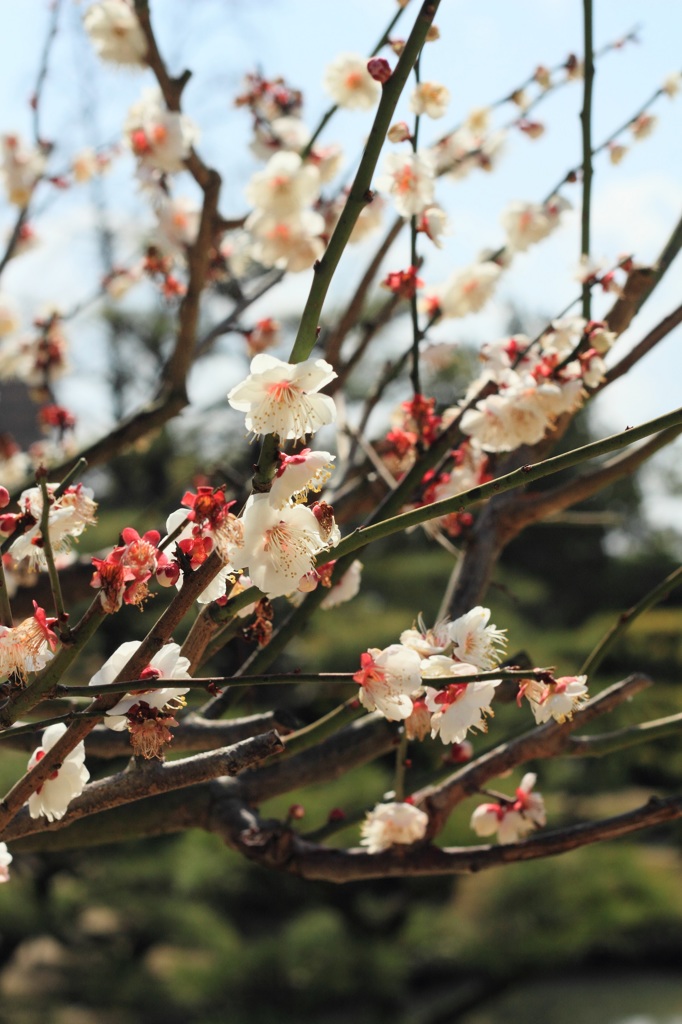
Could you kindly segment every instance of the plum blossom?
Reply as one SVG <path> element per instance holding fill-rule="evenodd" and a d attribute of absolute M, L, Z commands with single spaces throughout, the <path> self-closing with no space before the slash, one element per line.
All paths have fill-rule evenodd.
<path fill-rule="evenodd" d="M 34 614 L 15 627 L 0 625 L 0 677 L 6 678 L 15 674 L 25 680 L 27 673 L 40 671 L 52 657 L 57 645 L 57 637 L 51 627 L 58 620 L 46 616 L 45 611 L 34 602 Z"/>
<path fill-rule="evenodd" d="M 28 801 L 29 813 L 33 819 L 43 815 L 50 821 L 59 820 L 64 816 L 71 800 L 80 795 L 83 791 L 90 775 L 85 765 L 85 747 L 81 740 L 63 760 L 59 768 L 30 796 Z M 30 771 L 63 736 L 68 729 L 64 723 L 57 723 L 48 727 L 43 733 L 41 746 L 34 751 L 28 763 Z"/>
<path fill-rule="evenodd" d="M 393 644 L 382 650 L 374 647 L 361 655 L 361 668 L 353 677 L 360 685 L 359 700 L 368 711 L 378 710 L 390 721 L 403 720 L 409 717 L 413 708 L 411 695 L 421 688 L 421 660 L 417 652 L 400 644 Z"/>
<path fill-rule="evenodd" d="M 320 172 L 314 164 L 304 163 L 297 153 L 286 151 L 279 151 L 272 156 L 264 169 L 255 173 L 247 186 L 246 195 L 249 202 L 260 211 L 267 213 L 280 218 L 299 212 L 302 208 L 315 202 L 319 195 L 320 187 Z"/>
<path fill-rule="evenodd" d="M 127 693 L 114 707 L 107 711 L 104 724 L 114 731 L 124 731 L 128 726 L 128 713 L 135 705 L 146 704 L 149 708 L 159 710 L 169 705 L 174 709 L 184 706 L 183 695 L 188 692 L 188 687 L 167 687 L 143 689 Z M 166 643 L 153 658 L 145 670 L 140 674 L 140 678 L 148 678 L 152 686 L 155 678 L 181 680 L 190 678 L 189 674 L 190 660 L 180 655 L 180 646 L 175 643 Z M 90 686 L 113 683 L 140 646 L 141 641 L 128 641 L 119 646 L 89 681 Z"/>
<path fill-rule="evenodd" d="M 41 150 L 36 148 L 29 148 L 17 134 L 5 134 L 1 137 L 2 155 L 2 175 L 9 202 L 21 208 L 28 206 L 34 187 L 44 172 L 46 161 L 45 156 Z"/>
<path fill-rule="evenodd" d="M 12 862 L 13 858 L 9 852 L 6 843 L 2 842 L 0 844 L 0 884 L 9 881 L 9 864 Z"/>
<path fill-rule="evenodd" d="M 197 598 L 198 604 L 208 604 L 225 596 L 229 580 L 234 570 L 228 559 L 234 545 L 238 547 L 241 540 L 241 522 L 232 516 L 235 530 L 214 531 L 196 526 L 185 509 L 178 509 L 169 515 L 166 524 L 167 535 L 173 534 L 180 528 L 180 532 L 175 537 L 175 543 L 189 560 L 192 569 L 197 569 L 214 549 L 226 563 Z M 162 585 L 175 585 L 179 590 L 182 585 L 180 572 L 162 568 L 157 578 Z M 167 575 L 167 582 L 163 578 L 164 570 Z M 219 541 L 218 533 L 222 534 Z M 177 563 L 172 563 L 178 569 Z"/>
<path fill-rule="evenodd" d="M 570 208 L 570 204 L 561 197 L 555 196 L 544 204 L 529 202 L 513 201 L 502 214 L 501 221 L 507 236 L 507 245 L 516 252 L 524 252 L 532 245 L 546 238 L 559 224 L 560 214 L 566 209 Z"/>
<path fill-rule="evenodd" d="M 401 216 L 408 217 L 420 214 L 433 203 L 435 166 L 431 152 L 422 151 L 417 153 L 388 153 L 384 163 L 384 173 L 377 179 L 376 186 L 380 191 L 388 192 L 393 196 L 396 209 Z"/>
<path fill-rule="evenodd" d="M 233 555 L 235 568 L 244 568 L 255 585 L 269 598 L 286 595 L 296 590 L 300 579 L 312 570 L 317 555 L 328 548 L 328 542 L 312 509 L 300 504 L 277 509 L 272 507 L 267 494 L 254 494 L 248 498 L 242 517 L 243 527 L 243 545 Z"/>
<path fill-rule="evenodd" d="M 448 627 L 448 634 L 454 645 L 454 653 L 457 658 L 474 665 L 479 669 L 484 671 L 493 669 L 498 665 L 507 644 L 506 630 L 500 630 L 494 624 L 488 625 L 491 614 L 491 610 L 477 605 L 464 615 L 450 623 Z"/>
<path fill-rule="evenodd" d="M 537 779 L 535 773 L 526 773 L 516 791 L 516 799 L 498 803 L 486 803 L 479 805 L 473 813 L 470 822 L 471 828 L 481 837 L 491 836 L 496 833 L 501 844 L 510 844 L 523 839 L 536 828 L 546 825 L 546 816 L 543 798 L 540 794 L 531 792 Z"/>
<path fill-rule="evenodd" d="M 560 723 L 572 718 L 575 711 L 580 709 L 589 698 L 588 689 L 586 683 L 587 675 L 562 677 L 545 682 L 535 679 L 524 680 L 519 691 L 519 699 L 524 696 L 528 699 L 537 724 L 543 724 L 551 718 Z"/>
<path fill-rule="evenodd" d="M 333 398 L 316 393 L 337 376 L 331 365 L 322 359 L 311 358 L 295 364 L 287 363 L 265 353 L 260 353 L 252 359 L 249 376 L 228 393 L 228 401 L 233 408 L 246 413 L 246 429 L 256 435 L 275 433 L 282 439 L 297 440 L 334 421 L 336 413 Z"/>
<path fill-rule="evenodd" d="M 395 844 L 408 845 L 416 842 L 424 838 L 429 820 L 427 814 L 408 802 L 391 802 L 377 805 L 367 816 L 361 827 L 361 845 L 367 848 L 369 853 L 379 853 Z"/>
<path fill-rule="evenodd" d="M 86 31 L 97 53 L 102 60 L 124 65 L 144 66 L 147 45 L 144 33 L 130 0 L 102 0 L 90 7 L 84 14 L 83 23 Z"/>
<path fill-rule="evenodd" d="M 338 106 L 348 109 L 369 109 L 378 103 L 381 91 L 379 84 L 374 80 L 367 69 L 367 59 L 361 55 L 350 53 L 344 53 L 337 56 L 327 67 L 323 80 L 323 88 Z"/>
<path fill-rule="evenodd" d="M 360 589 L 363 563 L 355 559 L 337 582 L 333 583 L 328 593 L 319 605 L 322 610 L 328 610 L 350 600 L 357 595 Z"/>
<path fill-rule="evenodd" d="M 418 83 L 410 98 L 409 107 L 412 112 L 418 115 L 425 115 L 433 119 L 441 118 L 446 113 L 450 98 L 450 91 L 440 83 L 427 81 Z"/>
<path fill-rule="evenodd" d="M 67 487 L 61 496 L 53 500 L 48 513 L 48 529 L 53 552 L 57 554 L 67 553 L 71 548 L 71 541 L 79 536 L 87 526 L 95 524 L 97 504 L 93 499 L 93 491 L 80 484 Z M 40 522 L 43 506 L 42 490 L 38 487 L 33 487 L 22 492 L 19 499 L 19 504 L 23 514 L 33 518 L 35 525 L 18 537 L 10 546 L 10 551 L 15 559 L 29 558 L 30 567 L 46 568 L 46 563 L 44 553 L 39 543 L 41 537 Z M 53 497 L 59 484 L 53 483 L 47 484 L 48 493 Z"/>
<path fill-rule="evenodd" d="M 297 503 L 306 499 L 309 492 L 319 492 L 330 477 L 335 456 L 326 451 L 313 451 L 307 447 L 300 452 L 290 455 L 279 453 L 279 465 L 269 493 L 270 503 L 276 508 L 281 508 L 290 501 Z"/>
<path fill-rule="evenodd" d="M 438 690 L 425 685 L 425 703 L 431 714 L 431 734 L 434 739 L 439 735 L 443 744 L 460 743 L 466 738 L 467 732 L 471 729 L 487 732 L 486 715 L 494 715 L 491 706 L 497 684 L 496 680 L 468 683 L 450 683 L 444 689 Z M 434 678 L 476 674 L 476 667 L 468 664 L 455 662 L 441 654 L 428 659 L 428 663 L 422 665 L 422 675 L 426 678 Z"/>
<path fill-rule="evenodd" d="M 443 318 L 458 318 L 479 310 L 485 305 L 492 294 L 500 276 L 501 267 L 494 262 L 484 261 L 455 272 L 445 283 L 426 292 L 421 304 L 422 310 L 428 313 L 439 311 Z"/>
<path fill-rule="evenodd" d="M 183 170 L 185 161 L 198 138 L 198 129 L 186 115 L 166 109 L 160 89 L 152 87 L 143 91 L 142 97 L 129 110 L 124 127 L 124 132 L 128 145 L 138 160 L 141 167 L 164 173 L 175 173 Z"/>
<path fill-rule="evenodd" d="M 252 259 L 266 267 L 276 267 L 294 273 L 299 273 L 311 267 L 324 253 L 325 243 L 322 237 L 325 230 L 325 219 L 320 213 L 309 209 L 297 210 L 285 216 L 277 215 L 256 209 L 246 220 L 245 227 L 250 236 L 248 252 Z"/>
<path fill-rule="evenodd" d="M 269 120 L 257 120 L 254 126 L 255 137 L 250 144 L 251 151 L 258 159 L 267 160 L 276 152 L 280 150 L 299 152 L 307 145 L 310 139 L 310 131 L 300 117 L 285 115 Z"/>

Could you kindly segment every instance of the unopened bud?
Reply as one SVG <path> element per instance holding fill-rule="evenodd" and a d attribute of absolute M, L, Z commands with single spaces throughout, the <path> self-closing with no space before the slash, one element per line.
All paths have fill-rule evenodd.
<path fill-rule="evenodd" d="M 392 70 L 387 60 L 383 58 L 371 58 L 367 64 L 367 69 L 371 77 L 382 84 L 388 81 L 392 74 Z"/>
<path fill-rule="evenodd" d="M 389 129 L 387 135 L 388 140 L 393 143 L 397 143 L 411 139 L 411 132 L 408 124 L 404 121 L 400 121 L 393 124 Z"/>
<path fill-rule="evenodd" d="M 8 490 L 4 487 L 0 485 L 0 508 L 5 508 L 9 504 L 10 500 L 10 495 Z"/>
<path fill-rule="evenodd" d="M 427 42 L 435 41 L 439 39 L 441 34 L 439 28 L 434 24 L 432 24 L 427 31 L 425 39 L 426 43 Z"/>

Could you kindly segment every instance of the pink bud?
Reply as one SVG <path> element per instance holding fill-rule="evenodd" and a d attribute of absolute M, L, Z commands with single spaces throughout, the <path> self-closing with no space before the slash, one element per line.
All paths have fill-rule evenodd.
<path fill-rule="evenodd" d="M 382 84 L 388 81 L 392 74 L 392 70 L 387 60 L 383 58 L 373 58 L 368 61 L 367 69 L 371 77 Z"/>
<path fill-rule="evenodd" d="M 9 504 L 10 500 L 10 495 L 8 491 L 5 487 L 0 486 L 0 508 L 5 508 Z"/>
<path fill-rule="evenodd" d="M 305 811 L 304 807 L 300 804 L 294 804 L 289 808 L 288 817 L 291 819 L 298 820 L 302 819 L 305 815 Z"/>

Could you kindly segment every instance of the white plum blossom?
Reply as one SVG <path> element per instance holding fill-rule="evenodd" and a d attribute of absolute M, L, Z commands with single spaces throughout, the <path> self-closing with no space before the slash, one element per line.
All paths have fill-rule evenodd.
<path fill-rule="evenodd" d="M 536 828 L 546 825 L 546 816 L 543 798 L 540 794 L 531 792 L 537 779 L 535 773 L 528 773 L 523 776 L 520 786 L 516 789 L 516 799 L 498 803 L 486 803 L 479 805 L 473 813 L 470 822 L 471 827 L 481 838 L 497 834 L 500 844 L 510 844 L 523 839 Z"/>
<path fill-rule="evenodd" d="M 421 659 L 417 652 L 400 644 L 393 644 L 384 649 L 372 648 L 361 655 L 361 668 L 353 677 L 360 685 L 359 700 L 368 711 L 377 710 L 390 721 L 403 720 L 409 717 L 413 708 L 411 696 L 421 688 Z"/>
<path fill-rule="evenodd" d="M 11 627 L 0 625 L 0 678 L 5 679 L 15 674 L 24 680 L 28 673 L 40 671 L 52 659 L 57 643 L 57 638 L 51 627 L 56 620 L 46 616 L 44 610 L 34 602 L 34 615 L 26 619 L 17 626 Z"/>
<path fill-rule="evenodd" d="M 325 253 L 325 243 L 322 237 L 325 230 L 325 218 L 319 213 L 310 209 L 299 209 L 283 217 L 257 209 L 245 220 L 245 228 L 251 239 L 247 252 L 251 258 L 266 267 L 276 267 L 296 274 L 308 269 Z"/>
<path fill-rule="evenodd" d="M 416 153 L 388 153 L 384 163 L 383 174 L 377 179 L 376 186 L 380 191 L 390 193 L 393 197 L 397 212 L 405 218 L 420 214 L 433 203 L 434 191 L 435 166 L 433 155 L 429 152 L 423 151 Z"/>
<path fill-rule="evenodd" d="M 449 636 L 454 645 L 454 654 L 458 659 L 469 663 L 484 671 L 493 669 L 498 665 L 507 644 L 506 630 L 500 630 L 494 624 L 488 625 L 491 613 L 490 609 L 480 606 L 476 606 L 464 615 L 450 623 L 448 627 Z"/>
<path fill-rule="evenodd" d="M 13 858 L 8 849 L 6 843 L 0 841 L 0 884 L 9 881 L 9 866 L 13 859 Z"/>
<path fill-rule="evenodd" d="M 301 504 L 277 509 L 272 507 L 267 494 L 254 494 L 248 498 L 242 517 L 243 529 L 243 546 L 234 553 L 235 568 L 246 568 L 253 584 L 269 597 L 283 596 L 296 590 L 300 579 L 314 568 L 315 556 L 328 548 L 328 538 L 323 536 L 317 519 L 311 509 Z"/>
<path fill-rule="evenodd" d="M 292 455 L 280 454 L 280 463 L 270 489 L 269 500 L 274 508 L 280 508 L 292 501 L 297 503 L 305 500 L 309 492 L 319 492 L 330 477 L 335 456 L 326 451 L 316 451 L 306 448 Z"/>
<path fill-rule="evenodd" d="M 320 187 L 320 173 L 317 167 L 310 163 L 304 163 L 297 153 L 286 151 L 279 151 L 272 156 L 264 169 L 255 173 L 252 177 L 246 189 L 246 197 L 255 208 L 279 218 L 288 216 L 315 202 L 319 195 Z"/>
<path fill-rule="evenodd" d="M 418 628 L 405 629 L 400 635 L 400 643 L 405 646 L 416 651 L 423 658 L 429 658 L 433 655 L 438 655 L 443 653 L 450 642 L 448 631 L 448 622 L 437 622 L 433 629 L 427 629 L 420 615 L 417 621 Z"/>
<path fill-rule="evenodd" d="M 367 58 L 353 53 L 341 53 L 327 66 L 323 80 L 323 88 L 338 106 L 348 109 L 370 109 L 378 102 L 381 91 L 379 84 L 374 80 L 367 69 Z"/>
<path fill-rule="evenodd" d="M 80 536 L 86 526 L 95 524 L 97 504 L 93 499 L 93 490 L 80 485 L 67 487 L 63 494 L 51 504 L 48 516 L 48 530 L 54 554 L 62 554 L 70 551 L 72 540 Z M 21 492 L 19 503 L 22 512 L 30 514 L 35 520 L 35 525 L 16 539 L 10 546 L 10 552 L 17 561 L 27 557 L 32 567 L 47 568 L 43 548 L 34 542 L 41 537 L 40 522 L 43 506 L 42 490 L 38 487 L 33 487 Z M 59 484 L 48 483 L 47 487 L 49 495 L 53 495 Z"/>
<path fill-rule="evenodd" d="M 438 310 L 443 318 L 458 318 L 481 309 L 491 296 L 498 281 L 501 271 L 501 267 L 491 261 L 485 261 L 456 272 L 442 285 L 429 290 L 425 290 L 424 297 L 420 305 L 423 311 L 430 313 Z"/>
<path fill-rule="evenodd" d="M 449 684 L 440 691 L 427 685 L 425 689 L 425 703 L 431 714 L 431 734 L 434 739 L 439 736 L 444 745 L 463 742 L 470 728 L 487 732 L 486 715 L 494 715 L 491 705 L 498 682 L 487 681 Z M 424 678 L 433 678 L 476 674 L 476 666 L 455 662 L 441 654 L 428 659 L 428 667 L 422 662 L 422 674 Z"/>
<path fill-rule="evenodd" d="M 83 17 L 84 27 L 97 53 L 102 60 L 124 65 L 144 66 L 147 44 L 145 36 L 132 4 L 131 0 L 102 0 L 88 8 Z"/>
<path fill-rule="evenodd" d="M 229 392 L 227 397 L 231 407 L 246 414 L 246 430 L 256 435 L 275 433 L 282 439 L 298 440 L 334 421 L 336 414 L 333 398 L 316 393 L 338 375 L 324 359 L 312 358 L 294 364 L 286 363 L 266 353 L 259 353 L 252 360 L 248 377 Z"/>
<path fill-rule="evenodd" d="M 266 122 L 257 121 L 254 127 L 255 136 L 250 145 L 251 152 L 259 159 L 269 160 L 273 153 L 280 150 L 299 152 L 307 145 L 310 139 L 310 131 L 303 121 L 298 117 L 290 115 L 285 115 Z"/>
<path fill-rule="evenodd" d="M 434 244 L 438 248 L 442 248 L 442 236 L 449 233 L 449 223 L 447 215 L 443 209 L 437 205 L 429 205 L 422 213 L 419 219 L 417 230 L 424 233 Z"/>
<path fill-rule="evenodd" d="M 183 170 L 185 161 L 198 138 L 198 129 L 187 115 L 167 110 L 160 89 L 152 87 L 143 91 L 141 98 L 130 107 L 124 127 L 126 141 L 141 166 L 150 170 L 165 173 L 175 173 Z"/>
<path fill-rule="evenodd" d="M 368 812 L 366 818 L 361 827 L 361 845 L 367 848 L 369 853 L 379 853 L 395 844 L 408 845 L 424 838 L 428 824 L 428 815 L 409 802 L 392 802 L 377 805 L 372 811 Z"/>
<path fill-rule="evenodd" d="M 419 83 L 410 97 L 409 106 L 411 111 L 418 115 L 425 115 L 433 119 L 441 118 L 446 113 L 450 98 L 450 91 L 440 83 L 427 81 Z"/>
<path fill-rule="evenodd" d="M 37 181 L 45 171 L 46 157 L 40 149 L 28 147 L 17 134 L 3 134 L 2 139 L 2 174 L 8 199 L 13 204 L 21 208 L 27 207 Z"/>
<path fill-rule="evenodd" d="M 85 764 L 85 747 L 81 740 L 63 760 L 60 766 L 28 800 L 29 814 L 33 819 L 44 815 L 50 822 L 64 817 L 70 801 L 82 793 L 90 776 Z M 62 737 L 67 732 L 67 726 L 61 722 L 48 727 L 43 733 L 41 745 L 33 753 L 27 764 L 30 771 Z"/>
<path fill-rule="evenodd" d="M 501 217 L 501 222 L 507 236 L 507 246 L 517 252 L 524 252 L 532 245 L 544 239 L 558 226 L 561 212 L 571 206 L 568 202 L 554 195 L 551 200 L 543 204 L 530 202 L 514 201 L 506 208 Z"/>
<path fill-rule="evenodd" d="M 589 697 L 586 683 L 587 675 L 560 677 L 553 681 L 544 683 L 534 679 L 524 681 L 519 692 L 528 699 L 537 724 L 544 724 L 552 718 L 557 722 L 562 723 L 572 718 L 575 711 L 580 709 Z"/>
<path fill-rule="evenodd" d="M 194 202 L 185 197 L 164 198 L 156 210 L 158 221 L 158 230 L 155 240 L 163 251 L 173 253 L 193 244 L 196 239 L 199 226 L 200 214 L 200 209 Z"/>
<path fill-rule="evenodd" d="M 126 714 L 134 705 L 143 702 L 151 708 L 161 709 L 169 704 L 176 709 L 184 705 L 183 695 L 188 692 L 188 687 L 164 687 L 156 689 L 143 689 L 128 693 L 112 708 L 106 713 L 105 724 L 114 731 L 124 731 L 128 725 Z M 139 678 L 148 678 L 152 687 L 155 678 L 183 680 L 190 678 L 189 674 L 190 660 L 180 655 L 180 646 L 175 643 L 166 643 L 154 657 Z M 119 646 L 89 681 L 89 685 L 110 684 L 114 681 L 130 659 L 140 647 L 140 641 L 128 641 Z"/>
<path fill-rule="evenodd" d="M 363 563 L 355 559 L 337 583 L 333 583 L 331 588 L 320 604 L 321 610 L 328 610 L 350 600 L 357 595 L 360 589 Z"/>

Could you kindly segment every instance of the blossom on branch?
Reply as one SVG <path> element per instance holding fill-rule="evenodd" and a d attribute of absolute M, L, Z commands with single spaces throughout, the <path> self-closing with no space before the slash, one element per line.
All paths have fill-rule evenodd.
<path fill-rule="evenodd" d="M 536 828 L 546 825 L 546 816 L 543 798 L 540 794 L 532 792 L 537 776 L 533 773 L 528 773 L 523 776 L 520 786 L 516 789 L 516 799 L 498 803 L 487 803 L 479 805 L 472 815 L 470 825 L 477 835 L 485 837 L 497 834 L 500 844 L 510 844 L 523 839 Z"/>
<path fill-rule="evenodd" d="M 377 805 L 372 811 L 368 812 L 366 818 L 361 827 L 361 846 L 366 847 L 369 853 L 379 853 L 395 844 L 409 845 L 424 838 L 429 819 L 427 814 L 408 802 L 392 802 Z"/>
<path fill-rule="evenodd" d="M 43 815 L 50 821 L 59 820 L 64 816 L 71 800 L 82 793 L 90 776 L 89 772 L 85 766 L 85 747 L 81 740 L 64 759 L 61 764 L 28 800 L 29 814 L 33 819 Z M 67 732 L 67 726 L 61 722 L 48 727 L 43 733 L 41 746 L 34 751 L 28 763 L 28 770 L 31 770 L 62 737 Z"/>
<path fill-rule="evenodd" d="M 58 619 L 47 617 L 44 610 L 33 601 L 34 614 L 15 627 L 0 625 L 0 677 L 7 678 L 15 675 L 24 681 L 28 673 L 40 671 L 52 657 L 57 645 L 58 639 L 51 627 Z"/>
<path fill-rule="evenodd" d="M 13 858 L 9 852 L 6 843 L 0 841 L 0 884 L 9 881 L 9 864 L 12 862 Z"/>
<path fill-rule="evenodd" d="M 417 115 L 425 115 L 433 119 L 439 119 L 446 113 L 450 98 L 450 91 L 439 82 L 419 82 L 410 98 L 409 105 L 411 111 Z"/>
<path fill-rule="evenodd" d="M 246 413 L 246 429 L 256 435 L 275 433 L 282 439 L 298 440 L 335 420 L 336 410 L 332 397 L 316 393 L 338 375 L 324 359 L 311 358 L 295 364 L 287 363 L 265 353 L 260 353 L 252 359 L 249 376 L 228 393 L 229 404 L 235 409 Z"/>
<path fill-rule="evenodd" d="M 529 701 L 536 723 L 543 724 L 551 718 L 560 723 L 571 719 L 575 711 L 580 709 L 589 699 L 588 689 L 586 683 L 587 675 L 561 677 L 544 681 L 533 679 L 524 680 L 520 685 L 517 703 L 524 697 Z"/>
<path fill-rule="evenodd" d="M 145 89 L 141 98 L 130 108 L 124 127 L 126 141 L 141 166 L 153 171 L 165 173 L 175 173 L 183 170 L 185 161 L 198 138 L 198 129 L 186 115 L 167 109 L 159 88 Z"/>
<path fill-rule="evenodd" d="M 327 67 L 323 80 L 323 88 L 329 94 L 336 105 L 348 109 L 369 109 L 378 103 L 381 91 L 379 84 L 373 79 L 367 68 L 367 59 L 361 55 L 350 53 L 344 53 L 337 56 Z"/>
<path fill-rule="evenodd" d="M 384 173 L 377 179 L 376 186 L 380 191 L 388 192 L 393 196 L 396 209 L 401 216 L 408 217 L 420 214 L 433 203 L 434 191 L 435 161 L 431 152 L 422 151 L 417 153 L 388 153 L 384 163 Z"/>
<path fill-rule="evenodd" d="M 48 530 L 53 552 L 57 554 L 70 552 L 72 540 L 80 536 L 86 526 L 95 524 L 97 504 L 93 499 L 93 491 L 81 484 L 67 487 L 61 496 L 54 500 L 54 493 L 59 485 L 55 483 L 49 483 L 47 487 L 49 495 L 53 498 L 48 515 Z M 46 562 L 43 550 L 40 523 L 43 507 L 43 499 L 40 487 L 26 489 L 20 496 L 19 503 L 23 515 L 31 517 L 36 523 L 14 541 L 10 547 L 10 552 L 16 560 L 27 558 L 32 567 L 46 568 Z"/>
<path fill-rule="evenodd" d="M 128 714 L 135 705 L 144 704 L 153 709 L 162 709 L 169 706 L 174 711 L 186 704 L 182 698 L 188 691 L 188 687 L 163 687 L 153 690 L 153 681 L 157 678 L 181 680 L 190 678 L 189 674 L 190 660 L 180 655 L 180 646 L 175 643 L 166 643 L 151 660 L 149 664 L 140 674 L 140 678 L 149 679 L 151 685 L 150 689 L 140 689 L 126 694 L 106 713 L 105 724 L 114 731 L 123 731 L 129 726 Z M 91 686 L 113 683 L 140 646 L 141 641 L 128 641 L 119 646 L 89 681 Z"/>
<path fill-rule="evenodd" d="M 411 696 L 421 688 L 421 659 L 417 652 L 400 644 L 392 644 L 383 650 L 372 648 L 361 655 L 361 669 L 352 676 L 360 685 L 359 700 L 368 711 L 377 710 L 390 721 L 407 719 L 412 712 L 413 706 Z"/>
<path fill-rule="evenodd" d="M 99 57 L 103 60 L 123 65 L 144 66 L 147 44 L 145 36 L 132 4 L 129 0 L 102 0 L 88 8 L 83 17 L 84 27 Z"/>

